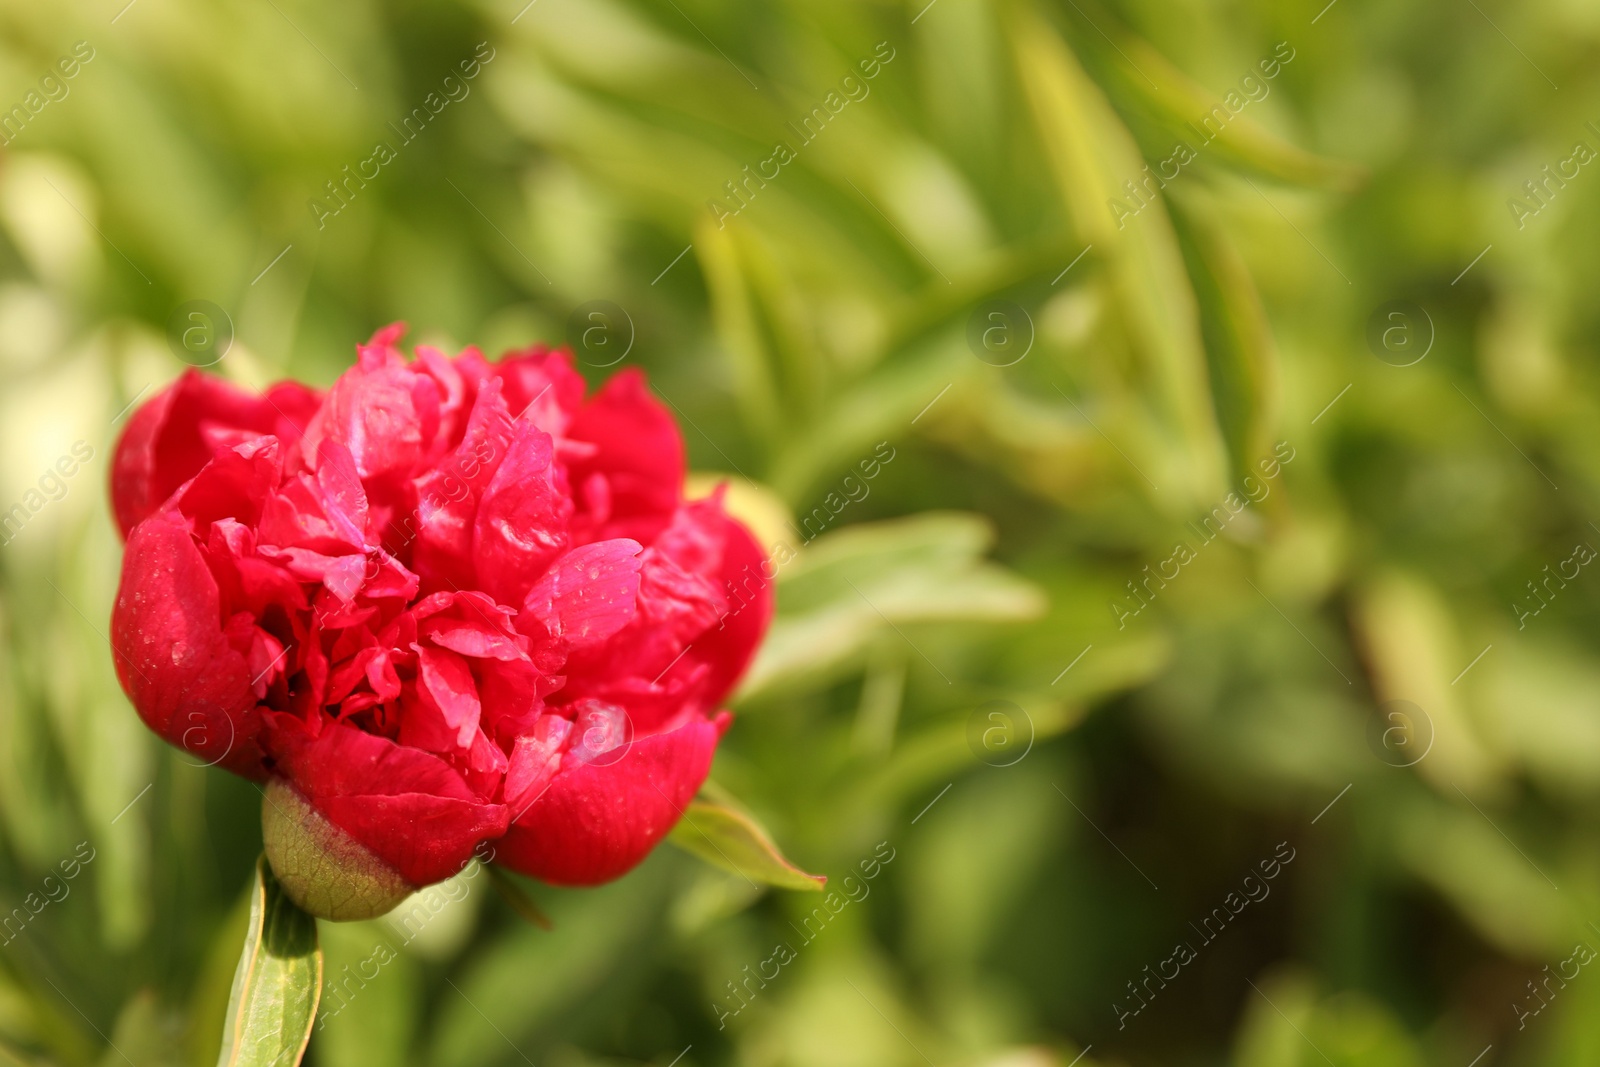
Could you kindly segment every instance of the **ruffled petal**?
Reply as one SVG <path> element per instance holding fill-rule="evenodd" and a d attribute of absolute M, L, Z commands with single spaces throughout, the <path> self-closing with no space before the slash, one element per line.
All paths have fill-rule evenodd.
<path fill-rule="evenodd" d="M 451 651 L 418 645 L 418 676 L 414 692 L 415 698 L 408 703 L 400 734 L 402 744 L 442 753 L 470 749 L 478 729 L 482 709 L 476 684 L 465 659 Z"/>
<path fill-rule="evenodd" d="M 416 512 L 398 520 L 399 529 L 385 530 L 385 537 L 398 553 L 409 544 L 415 570 L 434 587 L 464 587 L 473 584 L 476 574 L 472 559 L 474 525 L 480 498 L 508 453 L 515 431 L 497 382 L 492 381 L 479 391 L 462 440 L 453 453 L 415 480 Z"/>
<path fill-rule="evenodd" d="M 572 510 L 552 465 L 552 444 L 549 435 L 523 422 L 481 499 L 475 520 L 472 555 L 479 587 L 504 604 L 521 604 L 535 581 L 568 544 L 567 525 Z"/>
<path fill-rule="evenodd" d="M 442 390 L 435 378 L 414 372 L 392 347 L 380 343 L 361 347 L 359 364 L 339 377 L 306 430 L 302 443 L 307 466 L 314 469 L 325 442 L 334 442 L 347 449 L 362 480 L 382 483 L 406 478 L 419 468 L 433 447 L 439 426 Z M 382 330 L 373 341 L 383 340 Z"/>
<path fill-rule="evenodd" d="M 581 541 L 626 537 L 649 545 L 668 524 L 681 497 L 686 468 L 683 441 L 671 413 L 649 393 L 643 374 L 630 368 L 612 377 L 572 421 L 567 436 L 592 447 L 588 456 L 574 458 L 569 467 L 572 486 L 582 487 L 599 478 L 605 487 L 586 488 L 580 495 L 580 504 L 605 500 L 606 514 L 599 514 L 589 506 L 574 519 L 575 540 Z"/>
<path fill-rule="evenodd" d="M 673 731 L 637 740 L 615 761 L 584 762 L 567 757 L 547 786 L 519 812 L 505 837 L 495 845 L 496 860 L 517 871 L 556 885 L 595 885 L 621 876 L 642 860 L 672 829 L 708 774 L 717 742 L 731 720 L 724 712 L 713 719 L 697 719 Z"/>
<path fill-rule="evenodd" d="M 772 612 L 768 567 L 752 537 L 724 513 L 720 497 L 683 504 L 684 448 L 672 416 L 633 371 L 617 375 L 589 401 L 569 354 L 536 347 L 491 364 L 472 348 L 453 359 L 423 345 L 407 360 L 398 323 L 377 331 L 327 395 L 290 384 L 256 398 L 218 380 L 190 373 L 133 415 L 113 460 L 113 504 L 129 542 L 113 625 L 119 675 L 144 719 L 167 740 L 249 776 L 274 775 L 411 884 L 428 884 L 458 871 L 479 842 L 501 836 L 519 813 L 502 859 L 550 882 L 591 885 L 632 868 L 664 836 L 705 777 L 728 715 L 709 715 L 744 670 Z"/>
<path fill-rule="evenodd" d="M 571 649 L 592 647 L 617 633 L 632 619 L 637 609 L 641 545 L 627 538 L 590 543 L 572 550 L 555 562 L 536 582 L 525 600 L 525 619 L 538 622 L 543 638 L 565 652 Z"/>
<path fill-rule="evenodd" d="M 552 351 L 542 346 L 534 346 L 529 349 L 507 352 L 495 364 L 483 364 L 487 376 L 500 382 L 512 415 L 554 436 L 565 436 L 573 418 L 581 408 L 586 388 L 583 378 L 574 369 L 570 353 L 564 350 Z"/>
<path fill-rule="evenodd" d="M 296 382 L 274 385 L 265 396 L 254 396 L 218 378 L 190 370 L 134 411 L 117 443 L 112 461 L 111 490 L 113 509 L 122 535 L 127 538 L 134 526 L 160 507 L 176 489 L 195 476 L 217 453 L 257 436 L 270 433 L 289 441 L 298 438 L 320 402 L 320 393 Z"/>
<path fill-rule="evenodd" d="M 624 707 L 641 736 L 672 727 L 686 715 L 707 713 L 721 704 L 746 669 L 770 621 L 773 608 L 769 563 L 748 531 L 724 511 L 720 493 L 682 507 L 654 545 L 643 554 L 636 615 L 612 639 L 593 647 L 575 649 L 565 664 L 566 686 L 551 699 L 565 702 L 592 696 Z"/>
<path fill-rule="evenodd" d="M 235 520 L 251 526 L 258 521 L 263 501 L 277 486 L 282 474 L 279 442 L 275 436 L 261 436 L 216 454 L 176 495 L 173 506 L 201 529 L 221 520 Z"/>

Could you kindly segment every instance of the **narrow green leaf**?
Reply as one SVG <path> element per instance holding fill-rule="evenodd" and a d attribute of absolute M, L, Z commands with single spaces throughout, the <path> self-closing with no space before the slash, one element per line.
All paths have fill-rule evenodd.
<path fill-rule="evenodd" d="M 297 907 L 282 891 L 264 858 L 259 859 L 252 891 L 249 923 L 242 953 L 234 977 L 218 1067 L 292 1067 L 300 1063 L 309 1039 L 321 991 L 323 965 L 314 918 Z"/>
<path fill-rule="evenodd" d="M 1152 201 L 1136 214 L 1123 202 L 1125 182 L 1139 176 L 1145 163 L 1134 139 L 1099 86 L 1090 79 L 1052 24 L 1030 4 L 1009 7 L 1008 29 L 1020 81 L 1064 205 L 1077 231 L 1102 259 L 1126 329 L 1148 379 L 1146 388 L 1168 436 L 1157 478 L 1180 475 L 1173 480 L 1196 501 L 1206 501 L 1225 491 L 1225 449 L 1212 407 L 1197 304 L 1170 221 L 1160 201 Z"/>
<path fill-rule="evenodd" d="M 671 832 L 669 839 L 676 845 L 712 864 L 752 880 L 788 889 L 820 891 L 826 881 L 825 877 L 805 872 L 786 859 L 761 826 L 750 816 L 726 804 L 697 799 L 690 804 L 684 817 Z"/>
<path fill-rule="evenodd" d="M 817 688 L 863 661 L 877 638 L 901 624 L 947 623 L 974 624 L 1021 621 L 1039 616 L 1047 607 L 1042 593 L 1031 583 L 982 557 L 995 535 L 986 518 L 964 513 L 929 512 L 911 517 L 850 526 L 819 536 L 781 573 L 780 613 L 738 693 L 740 701 L 781 689 Z"/>
<path fill-rule="evenodd" d="M 1109 67 L 1125 90 L 1136 96 L 1171 135 L 1201 148 L 1201 159 L 1212 157 L 1281 181 L 1348 191 L 1358 188 L 1367 178 L 1366 167 L 1319 156 L 1280 138 L 1256 120 L 1252 113 L 1235 113 L 1223 107 L 1223 97 L 1230 92 L 1215 93 L 1189 78 L 1161 52 L 1142 39 L 1119 29 L 1109 18 L 1101 23 L 1122 53 L 1144 73 L 1134 76 L 1114 66 Z M 1228 118 L 1211 142 L 1205 141 L 1205 129 L 1199 125 L 1219 107 Z M 1257 79 L 1270 93 L 1271 79 Z"/>
<path fill-rule="evenodd" d="M 718 337 L 729 356 L 736 398 L 751 431 L 770 435 L 782 426 L 773 376 L 773 358 L 769 350 L 758 307 L 734 232 L 712 225 L 709 217 L 701 219 L 695 231 L 695 243 L 710 293 L 712 319 Z"/>
<path fill-rule="evenodd" d="M 1235 476 L 1255 474 L 1254 464 L 1271 449 L 1273 427 L 1277 426 L 1279 393 L 1279 359 L 1271 331 L 1256 285 L 1230 237 L 1201 204 L 1191 209 L 1182 197 L 1170 201 L 1171 214 L 1198 298 L 1218 420 L 1231 453 Z"/>

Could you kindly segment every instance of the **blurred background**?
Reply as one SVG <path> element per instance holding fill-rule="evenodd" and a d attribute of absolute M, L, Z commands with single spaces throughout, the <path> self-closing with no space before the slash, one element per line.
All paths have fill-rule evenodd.
<path fill-rule="evenodd" d="M 285 376 L 328 384 L 376 326 L 405 318 L 417 339 L 454 347 L 572 343 L 591 382 L 639 365 L 678 412 L 700 487 L 729 478 L 737 506 L 780 549 L 779 616 L 712 772 L 806 869 L 830 875 L 835 897 L 758 888 L 669 846 L 614 885 L 577 893 L 523 883 L 555 928 L 530 926 L 481 877 L 447 885 L 414 937 L 387 921 L 322 927 L 331 984 L 308 1063 L 341 1065 L 1193 1065 L 1600 1064 L 1600 817 L 1600 612 L 1597 403 L 1600 7 L 1577 0 L 1406 2 L 1219 0 L 757 0 L 554 0 L 320 5 L 301 0 L 0 2 L 0 951 L 0 1063 L 212 1064 L 260 834 L 256 790 L 157 743 L 121 696 L 104 636 L 121 557 L 105 494 L 109 455 L 129 408 L 193 363 L 254 386 Z"/>

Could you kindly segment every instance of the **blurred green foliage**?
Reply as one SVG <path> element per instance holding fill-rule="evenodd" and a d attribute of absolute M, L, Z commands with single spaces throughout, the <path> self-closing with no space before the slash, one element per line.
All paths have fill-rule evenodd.
<path fill-rule="evenodd" d="M 731 477 L 740 506 L 800 552 L 780 569 L 780 617 L 713 772 L 802 866 L 857 892 L 818 931 L 816 894 L 765 890 L 668 847 L 622 881 L 585 893 L 526 886 L 555 928 L 530 926 L 482 880 L 460 882 L 425 922 L 322 925 L 330 986 L 309 1062 L 342 1065 L 863 1064 L 1571 1064 L 1600 1062 L 1600 976 L 1543 984 L 1579 939 L 1600 945 L 1598 577 L 1548 577 L 1600 534 L 1595 299 L 1600 176 L 1565 165 L 1594 134 L 1600 8 L 1574 0 L 1287 4 L 1250 0 L 966 0 L 718 4 L 702 0 L 503 0 L 448 4 L 118 0 L 46 5 L 0 2 L 0 106 L 25 108 L 0 156 L 0 510 L 23 502 L 28 520 L 0 553 L 0 912 L 24 914 L 0 938 L 0 1063 L 213 1063 L 259 841 L 256 791 L 155 742 L 119 693 L 104 636 L 120 558 L 102 487 L 122 410 L 183 369 L 166 338 L 174 308 L 200 298 L 226 309 L 237 337 L 216 371 L 255 385 L 284 375 L 328 383 L 376 325 L 404 317 L 424 340 L 489 349 L 574 338 L 573 309 L 607 299 L 627 313 L 629 354 L 679 413 L 696 470 Z M 1168 988 L 1143 982 L 1282 840 L 1298 857 Z M 994 300 L 1025 308 L 1035 335 L 1024 359 L 1000 368 L 968 347 L 974 311 Z M 794 950 L 776 979 L 734 992 L 779 944 Z M 1368 345 L 1370 320 L 1392 300 L 1407 318 L 1376 321 L 1411 349 Z M 809 545 L 781 522 L 822 507 L 829 529 Z M 1195 151 L 1176 176 L 1131 192 L 1182 143 Z M 93 453 L 69 479 L 46 473 L 81 440 Z M 400 947 L 374 980 L 352 980 L 381 943 Z M 332 194 L 385 141 L 396 158 Z M 485 41 L 493 57 L 430 105 Z M 865 484 L 858 473 L 882 441 L 895 457 Z M 1220 105 L 1228 121 L 1209 145 L 1195 130 Z M 880 841 L 895 857 L 864 880 Z"/>

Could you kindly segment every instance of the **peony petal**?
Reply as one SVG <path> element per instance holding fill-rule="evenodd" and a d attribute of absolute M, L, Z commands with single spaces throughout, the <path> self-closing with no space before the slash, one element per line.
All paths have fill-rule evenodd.
<path fill-rule="evenodd" d="M 528 657 L 511 637 L 480 620 L 434 617 L 419 625 L 419 633 L 434 644 L 465 656 L 510 661 L 524 660 Z"/>
<path fill-rule="evenodd" d="M 259 544 L 266 546 L 304 548 L 326 554 L 359 550 L 362 546 L 359 541 L 352 542 L 340 528 L 327 515 L 321 491 L 309 475 L 299 474 L 285 482 L 263 502 L 257 530 Z"/>
<path fill-rule="evenodd" d="M 370 361 L 376 361 L 376 365 L 382 365 L 385 360 L 403 360 L 403 355 L 397 347 L 398 342 L 403 338 L 409 326 L 403 321 L 396 321 L 376 329 L 366 345 L 358 345 L 358 355 L 364 367 Z"/>
<path fill-rule="evenodd" d="M 304 434 L 303 451 L 308 467 L 314 467 L 326 441 L 333 441 L 347 449 L 363 481 L 407 477 L 421 464 L 431 446 L 439 422 L 440 386 L 429 376 L 416 374 L 399 358 L 383 359 L 383 349 L 365 346 L 360 364 L 339 377 Z"/>
<path fill-rule="evenodd" d="M 112 506 L 122 535 L 126 538 L 137 523 L 158 509 L 179 487 L 199 473 L 215 454 L 250 438 L 269 433 L 291 440 L 299 437 L 321 397 L 316 391 L 292 381 L 275 385 L 265 397 L 255 397 L 221 379 L 191 370 L 134 411 L 115 448 L 111 472 Z"/>
<path fill-rule="evenodd" d="M 569 680 L 561 695 L 570 700 L 590 695 L 612 700 L 618 687 L 634 679 L 659 680 L 670 671 L 674 678 L 681 678 L 701 660 L 691 658 L 696 640 L 715 626 L 725 612 L 725 602 L 712 578 L 684 570 L 668 557 L 653 548 L 642 554 L 636 614 L 612 639 L 595 646 L 573 649 L 564 666 Z M 653 732 L 655 724 L 638 724 L 643 732 Z"/>
<path fill-rule="evenodd" d="M 497 381 L 491 381 L 479 392 L 462 440 L 453 453 L 415 480 L 417 512 L 399 521 L 403 528 L 386 531 L 386 536 L 395 538 L 398 546 L 413 544 L 413 567 L 434 586 L 466 586 L 474 583 L 476 575 L 471 559 L 475 518 L 482 495 L 508 451 L 515 432 Z"/>
<path fill-rule="evenodd" d="M 531 660 L 502 661 L 490 659 L 474 661 L 482 709 L 483 730 L 509 750 L 517 736 L 523 733 L 537 717 L 542 707 L 542 698 L 560 685 L 560 678 L 542 671 Z"/>
<path fill-rule="evenodd" d="M 400 742 L 438 752 L 468 749 L 479 726 L 482 709 L 475 680 L 465 659 L 447 650 L 418 645 L 418 679 L 415 691 L 418 699 L 407 706 Z"/>
<path fill-rule="evenodd" d="M 507 454 L 482 497 L 474 524 L 473 555 L 479 586 L 502 604 L 521 604 L 535 581 L 568 545 L 567 526 L 572 507 L 558 482 L 552 463 L 551 436 L 521 422 Z"/>
<path fill-rule="evenodd" d="M 362 593 L 365 598 L 397 598 L 408 603 L 415 598 L 419 589 L 419 578 L 382 549 L 377 549 L 368 557 Z"/>
<path fill-rule="evenodd" d="M 416 358 L 414 369 L 433 378 L 437 384 L 440 397 L 438 439 L 441 449 L 451 447 L 460 441 L 471 412 L 475 397 L 474 383 L 469 383 L 455 364 L 434 346 L 418 345 L 415 350 Z"/>
<path fill-rule="evenodd" d="M 589 647 L 611 637 L 632 619 L 637 609 L 641 545 L 626 538 L 592 543 L 567 552 L 544 573 L 529 592 L 523 609 L 540 623 L 546 635 L 564 649 Z"/>
<path fill-rule="evenodd" d="M 276 488 L 282 476 L 279 442 L 275 436 L 258 437 L 215 455 L 200 472 L 174 495 L 173 506 L 202 530 L 214 523 L 229 518 L 252 526 L 258 522 L 263 500 Z"/>
<path fill-rule="evenodd" d="M 481 715 L 481 707 L 472 673 L 465 659 L 447 650 L 419 648 L 419 677 L 422 687 L 438 705 L 446 720 L 457 732 L 456 743 L 462 748 L 470 747 Z"/>
<path fill-rule="evenodd" d="M 127 545 L 120 585 L 112 616 L 111 640 L 118 677 L 141 717 L 157 734 L 209 764 L 219 763 L 247 777 L 262 777 L 261 753 L 255 741 L 259 726 L 246 657 L 229 644 L 222 626 L 218 588 L 182 517 L 170 512 L 150 516 L 134 528 Z"/>
<path fill-rule="evenodd" d="M 323 510 L 343 538 L 352 545 L 365 546 L 367 539 L 368 501 L 352 456 L 341 443 L 324 439 L 317 450 L 316 483 L 321 492 Z"/>
<path fill-rule="evenodd" d="M 699 512 L 703 524 L 718 528 L 721 550 L 716 580 L 724 595 L 725 607 L 715 628 L 696 639 L 685 659 L 706 664 L 710 669 L 702 684 L 700 697 L 705 707 L 718 707 L 728 696 L 753 659 L 774 612 L 773 578 L 776 569 L 748 529 L 722 511 L 720 489 L 714 499 L 690 505 L 688 510 Z M 668 680 L 681 668 L 675 667 Z"/>
<path fill-rule="evenodd" d="M 357 554 L 330 556 L 298 548 L 278 549 L 266 547 L 261 550 L 269 558 L 282 560 L 290 574 L 303 581 L 318 582 L 342 601 L 348 604 L 360 589 L 368 565 L 365 557 Z"/>
<path fill-rule="evenodd" d="M 254 616 L 261 616 L 270 608 L 280 608 L 287 612 L 304 610 L 310 605 L 304 586 L 275 561 L 270 561 L 258 554 L 255 535 L 250 529 L 229 518 L 212 523 L 203 553 L 222 592 L 224 614 L 246 610 Z"/>
<path fill-rule="evenodd" d="M 545 789 L 560 767 L 566 742 L 573 728 L 573 722 L 558 715 L 545 715 L 539 719 L 530 733 L 517 738 L 510 759 L 504 786 L 504 797 L 513 812 L 521 811 Z"/>
<path fill-rule="evenodd" d="M 687 715 L 704 713 L 720 705 L 749 664 L 770 621 L 772 611 L 771 566 L 747 530 L 723 511 L 720 493 L 680 508 L 667 530 L 643 556 L 636 616 L 609 641 L 591 648 L 575 649 L 565 662 L 566 686 L 551 698 L 564 703 L 589 696 L 625 707 L 640 737 L 673 727 Z"/>
<path fill-rule="evenodd" d="M 565 760 L 548 786 L 519 812 L 505 837 L 495 845 L 496 860 L 513 869 L 556 885 L 595 885 L 620 876 L 637 864 L 670 831 L 707 776 L 718 740 L 731 720 L 725 712 L 712 719 L 697 719 L 674 731 L 636 740 L 616 762 Z"/>
<path fill-rule="evenodd" d="M 649 545 L 668 524 L 681 497 L 686 466 L 682 439 L 671 413 L 650 395 L 641 372 L 631 369 L 613 376 L 571 423 L 567 436 L 595 447 L 592 457 L 572 461 L 569 472 L 573 485 L 581 485 L 593 474 L 601 474 L 609 484 L 609 516 L 600 524 L 583 515 L 574 524 L 583 531 L 580 541 L 626 536 Z"/>
<path fill-rule="evenodd" d="M 572 419 L 582 406 L 587 384 L 573 367 L 571 354 L 565 350 L 553 351 L 537 345 L 527 349 L 505 353 L 495 365 L 484 364 L 486 375 L 502 384 L 507 404 L 513 417 L 557 437 L 565 436 Z M 481 363 L 481 354 L 475 358 Z"/>
<path fill-rule="evenodd" d="M 705 777 L 728 715 L 707 716 L 745 668 L 772 611 L 767 566 L 751 536 L 724 513 L 720 497 L 683 505 L 684 448 L 671 414 L 649 394 L 638 372 L 619 373 L 588 403 L 569 354 L 535 347 L 491 365 L 472 349 L 452 359 L 422 345 L 411 363 L 399 349 L 403 324 L 378 330 L 326 396 L 288 384 L 257 398 L 203 375 L 188 375 L 135 414 L 114 459 L 113 491 L 119 521 L 131 538 L 114 622 L 118 672 L 144 718 L 168 740 L 247 775 L 273 774 L 415 885 L 459 871 L 478 842 L 504 834 L 514 811 L 520 815 L 502 858 L 554 883 L 590 884 L 625 873 L 666 834 Z"/>
<path fill-rule="evenodd" d="M 439 757 L 339 723 L 327 722 L 316 738 L 293 716 L 275 712 L 269 716 L 268 735 L 272 749 L 280 753 L 276 768 L 328 819 L 397 870 L 411 884 L 422 886 L 448 878 L 464 868 L 478 843 L 501 836 L 509 815 L 504 805 L 482 802 L 459 774 Z"/>

